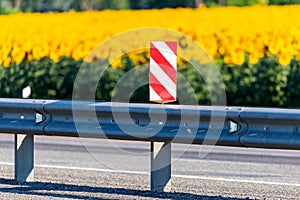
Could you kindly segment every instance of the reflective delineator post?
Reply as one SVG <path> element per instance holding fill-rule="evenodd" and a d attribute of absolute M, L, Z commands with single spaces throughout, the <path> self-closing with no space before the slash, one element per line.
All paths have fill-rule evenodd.
<path fill-rule="evenodd" d="M 177 42 L 153 41 L 150 44 L 150 62 L 149 83 L 150 101 L 161 103 L 164 103 L 176 101 L 176 82 L 177 64 Z"/>
<path fill-rule="evenodd" d="M 150 59 L 149 82 L 150 101 L 161 103 L 164 103 L 176 101 L 176 83 L 177 61 L 177 42 L 161 41 L 151 41 L 150 44 Z M 171 142 L 151 142 L 151 192 L 165 192 L 171 190 Z"/>

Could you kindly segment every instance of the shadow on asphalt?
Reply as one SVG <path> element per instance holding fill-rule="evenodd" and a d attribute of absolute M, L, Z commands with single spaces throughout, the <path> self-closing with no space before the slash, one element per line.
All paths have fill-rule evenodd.
<path fill-rule="evenodd" d="M 244 200 L 249 198 L 242 199 L 240 198 L 226 198 L 219 196 L 210 196 L 193 194 L 178 192 L 153 193 L 149 191 L 120 188 L 97 187 L 83 186 L 77 185 L 56 183 L 46 182 L 29 182 L 19 183 L 13 180 L 0 178 L 0 184 L 4 184 L 6 188 L 0 188 L 0 193 L 22 194 L 43 197 L 53 197 L 60 198 L 79 199 L 112 199 L 110 198 L 104 198 L 92 197 L 88 195 L 84 195 L 83 193 L 90 193 L 88 194 L 97 193 L 101 193 L 102 196 L 114 194 L 117 195 L 122 195 L 122 199 L 126 198 L 126 195 L 131 195 L 129 196 L 135 198 L 144 197 L 166 199 L 200 199 L 217 200 L 221 199 Z M 77 192 L 80 192 L 80 194 L 75 194 Z M 73 194 L 69 194 L 73 192 Z"/>

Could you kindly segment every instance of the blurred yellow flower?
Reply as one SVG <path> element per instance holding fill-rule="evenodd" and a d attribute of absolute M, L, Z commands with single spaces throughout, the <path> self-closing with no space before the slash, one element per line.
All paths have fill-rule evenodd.
<path fill-rule="evenodd" d="M 248 59 L 250 64 L 256 64 L 259 60 L 259 54 L 256 52 L 254 52 L 250 54 L 249 55 Z"/>
<path fill-rule="evenodd" d="M 4 60 L 3 65 L 5 67 L 9 67 L 11 63 L 11 58 L 8 57 Z"/>
<path fill-rule="evenodd" d="M 111 61 L 110 62 L 111 66 L 114 68 L 119 68 L 117 67 L 121 66 L 121 64 L 122 58 L 120 57 Z"/>
<path fill-rule="evenodd" d="M 222 59 L 227 65 L 235 64 L 239 65 L 245 62 L 245 55 L 249 55 L 248 60 L 253 65 L 265 56 L 276 56 L 281 65 L 287 65 L 294 56 L 300 62 L 300 5 L 293 5 L 289 6 L 266 6 L 238 7 L 207 8 L 201 7 L 197 9 L 184 8 L 156 10 L 141 10 L 137 11 L 129 10 L 115 11 L 111 10 L 101 11 L 92 11 L 77 13 L 73 11 L 65 13 L 21 13 L 14 15 L 0 15 L 1 28 L 0 39 L 0 65 L 7 67 L 12 63 L 18 64 L 24 60 L 40 59 L 44 57 L 50 57 L 54 62 L 58 62 L 63 56 L 71 57 L 77 60 L 83 59 L 99 44 L 112 36 L 121 32 L 137 28 L 150 27 L 156 27 L 167 28 L 187 34 L 201 45 L 212 59 L 218 60 Z M 132 41 L 123 41 L 113 44 L 121 50 L 117 52 L 112 52 L 108 49 L 95 51 L 95 58 L 112 60 L 109 55 L 119 56 L 124 49 L 130 49 Z M 196 55 L 186 39 L 182 38 L 177 46 L 187 53 L 186 60 L 203 60 L 201 55 Z M 136 65 L 149 61 L 149 50 L 134 52 L 129 56 Z M 136 42 L 144 42 L 143 36 L 136 34 Z M 111 64 L 117 68 L 121 63 L 118 59 Z M 185 63 L 179 59 L 179 64 Z"/>
<path fill-rule="evenodd" d="M 287 54 L 279 54 L 278 56 L 278 60 L 280 64 L 280 65 L 285 66 L 287 66 L 290 62 L 292 58 L 292 56 Z"/>

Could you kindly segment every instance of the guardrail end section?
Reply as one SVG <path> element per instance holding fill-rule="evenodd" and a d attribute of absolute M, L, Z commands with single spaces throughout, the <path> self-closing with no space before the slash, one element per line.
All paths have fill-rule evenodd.
<path fill-rule="evenodd" d="M 151 192 L 167 192 L 171 190 L 171 143 L 169 142 L 151 142 Z"/>
<path fill-rule="evenodd" d="M 34 179 L 34 135 L 32 134 L 15 134 L 15 180 L 18 182 L 33 181 Z"/>

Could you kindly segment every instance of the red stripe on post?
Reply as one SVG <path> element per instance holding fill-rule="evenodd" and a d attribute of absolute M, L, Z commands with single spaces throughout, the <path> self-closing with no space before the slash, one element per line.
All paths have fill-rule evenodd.
<path fill-rule="evenodd" d="M 160 96 L 163 101 L 176 101 L 176 98 L 172 96 L 166 88 L 158 81 L 154 75 L 150 72 L 149 77 L 150 82 L 149 84 L 152 89 Z"/>
<path fill-rule="evenodd" d="M 172 50 L 175 55 L 177 55 L 177 42 L 166 42 L 166 45 Z"/>
<path fill-rule="evenodd" d="M 150 50 L 150 56 L 160 67 L 170 78 L 175 84 L 176 82 L 176 70 L 174 68 L 159 51 L 156 47 L 153 46 Z M 150 45 L 152 46 L 152 44 Z"/>

